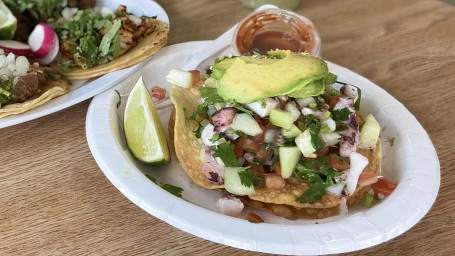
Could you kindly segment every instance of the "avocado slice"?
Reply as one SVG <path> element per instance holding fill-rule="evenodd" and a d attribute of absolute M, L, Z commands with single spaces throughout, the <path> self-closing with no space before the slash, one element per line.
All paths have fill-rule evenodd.
<path fill-rule="evenodd" d="M 321 80 L 329 74 L 327 65 L 321 58 L 312 56 L 304 53 L 295 53 L 288 51 L 279 51 L 280 59 L 264 58 L 259 58 L 251 56 L 247 56 L 224 59 L 212 66 L 212 76 L 218 80 L 218 93 L 224 100 L 228 101 L 233 100 L 239 103 L 249 103 L 257 101 L 264 98 L 282 95 L 291 95 L 295 92 L 297 97 L 307 97 L 321 94 L 324 90 L 324 86 Z M 273 50 L 268 54 L 275 56 Z M 303 90 L 308 86 L 308 90 Z"/>

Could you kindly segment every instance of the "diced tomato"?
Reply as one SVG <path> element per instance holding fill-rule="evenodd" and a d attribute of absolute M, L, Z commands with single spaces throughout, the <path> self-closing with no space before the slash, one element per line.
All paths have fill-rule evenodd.
<path fill-rule="evenodd" d="M 330 154 L 327 158 L 327 164 L 333 168 L 339 171 L 343 171 L 346 170 L 350 168 L 350 166 L 347 162 L 341 161 L 343 160 L 336 158 L 338 157 L 333 154 Z"/>
<path fill-rule="evenodd" d="M 262 162 L 266 161 L 267 157 L 269 152 L 268 152 L 262 145 L 256 153 L 255 156 L 256 160 L 257 160 L 262 163 Z"/>
<path fill-rule="evenodd" d="M 253 212 L 248 213 L 245 217 L 245 219 L 249 221 L 249 222 L 256 223 L 263 223 L 264 221 L 261 217 Z"/>
<path fill-rule="evenodd" d="M 276 174 L 282 175 L 281 174 L 281 166 L 279 162 L 277 162 L 275 166 L 275 170 Z"/>
<path fill-rule="evenodd" d="M 241 148 L 234 144 L 234 154 L 235 154 L 237 158 L 243 157 L 244 153 L 244 152 Z"/>
<path fill-rule="evenodd" d="M 245 151 L 252 152 L 254 153 L 258 151 L 262 145 L 258 144 L 251 139 L 240 136 L 235 142 L 236 145 Z"/>
<path fill-rule="evenodd" d="M 156 86 L 155 86 L 151 88 L 151 93 L 153 98 L 154 97 L 159 100 L 163 99 L 164 97 L 165 99 L 166 94 L 166 90 L 160 87 Z"/>
<path fill-rule="evenodd" d="M 371 185 L 375 193 L 375 194 L 379 194 L 379 193 L 385 196 L 387 196 L 391 194 L 395 188 L 396 186 L 397 185 L 384 177 L 380 177 L 377 182 Z"/>
<path fill-rule="evenodd" d="M 264 173 L 268 174 L 269 173 L 275 173 L 275 172 L 271 170 L 271 166 L 269 165 L 263 165 L 263 167 Z"/>
<path fill-rule="evenodd" d="M 316 153 L 317 157 L 323 156 L 328 154 L 328 153 L 330 149 L 330 147 L 328 146 L 326 146 L 322 148 Z"/>
<path fill-rule="evenodd" d="M 201 77 L 200 72 L 199 70 L 190 70 L 192 71 L 188 71 L 192 73 L 193 77 L 193 86 L 199 86 L 199 85 L 202 81 Z"/>
<path fill-rule="evenodd" d="M 377 182 L 378 180 L 378 176 L 372 171 L 365 171 L 367 172 L 362 172 L 359 177 L 358 181 L 358 185 L 361 186 L 367 186 Z"/>
<path fill-rule="evenodd" d="M 325 99 L 326 103 L 330 106 L 331 109 L 335 106 L 339 99 L 339 96 L 326 96 Z"/>
<path fill-rule="evenodd" d="M 269 175 L 265 175 L 265 180 L 266 188 L 270 190 L 280 190 L 285 184 L 285 182 L 281 175 L 275 174 L 267 174 Z"/>
<path fill-rule="evenodd" d="M 251 169 L 251 172 L 255 174 L 262 175 L 264 174 L 264 169 L 262 164 L 250 163 L 249 165 Z"/>
<path fill-rule="evenodd" d="M 262 124 L 259 124 L 259 125 L 263 132 L 262 133 L 257 135 L 253 137 L 253 140 L 257 143 L 258 143 L 262 144 L 264 141 L 265 134 L 267 130 Z"/>

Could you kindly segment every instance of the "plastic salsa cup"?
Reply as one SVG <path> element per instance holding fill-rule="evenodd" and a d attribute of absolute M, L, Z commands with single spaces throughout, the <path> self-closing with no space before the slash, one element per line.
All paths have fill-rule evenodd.
<path fill-rule="evenodd" d="M 296 52 L 307 52 L 314 56 L 320 56 L 321 52 L 321 41 L 318 33 L 312 22 L 307 18 L 290 11 L 276 8 L 272 8 L 252 13 L 240 22 L 234 34 L 233 43 L 234 49 L 236 53 L 242 55 L 254 49 L 258 49 L 263 54 L 272 49 L 290 50 Z"/>

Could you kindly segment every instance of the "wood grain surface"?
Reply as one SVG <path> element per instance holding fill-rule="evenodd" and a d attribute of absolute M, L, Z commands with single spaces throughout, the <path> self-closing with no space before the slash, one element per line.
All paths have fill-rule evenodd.
<path fill-rule="evenodd" d="M 207 241 L 179 230 L 146 213 L 127 199 L 106 179 L 91 155 L 85 137 L 85 118 L 90 99 L 70 108 L 36 120 L 0 130 L 0 255 L 259 255 L 263 254 L 241 250 Z M 322 37 L 324 58 L 354 71 L 368 78 L 383 88 L 405 105 L 416 117 L 431 137 L 437 151 L 441 167 L 441 184 L 437 200 L 427 215 L 409 231 L 383 244 L 348 255 L 453 255 L 455 248 L 455 132 L 455 112 L 452 105 L 455 101 L 455 1 L 400 0 L 396 1 L 353 0 L 323 0 L 315 1 L 303 0 L 297 12 L 311 19 Z M 214 39 L 252 11 L 235 0 L 218 1 L 204 0 L 159 0 L 169 16 L 171 25 L 169 44 L 198 40 Z"/>

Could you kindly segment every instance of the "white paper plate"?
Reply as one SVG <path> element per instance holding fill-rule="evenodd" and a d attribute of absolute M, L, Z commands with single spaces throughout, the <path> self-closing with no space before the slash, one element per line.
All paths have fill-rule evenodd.
<path fill-rule="evenodd" d="M 220 192 L 207 190 L 196 186 L 179 166 L 176 156 L 172 155 L 171 163 L 160 166 L 145 165 L 135 160 L 129 152 L 124 137 L 122 123 L 124 107 L 128 94 L 141 73 L 148 88 L 158 85 L 169 90 L 170 86 L 163 78 L 170 69 L 178 68 L 194 53 L 210 45 L 210 41 L 200 41 L 168 46 L 161 51 L 144 67 L 138 72 L 112 89 L 97 96 L 91 102 L 87 116 L 86 131 L 88 143 L 96 161 L 109 180 L 129 199 L 144 210 L 158 218 L 182 230 L 211 241 L 243 249 L 271 253 L 304 255 L 338 253 L 353 251 L 373 246 L 398 236 L 416 224 L 428 211 L 436 198 L 440 181 L 440 170 L 438 158 L 428 135 L 410 112 L 400 103 L 385 91 L 365 78 L 351 71 L 329 62 L 329 70 L 338 75 L 340 80 L 355 84 L 361 88 L 363 100 L 361 107 L 363 113 L 373 113 L 382 126 L 381 137 L 383 145 L 383 175 L 399 184 L 394 192 L 386 199 L 369 209 L 358 207 L 345 216 L 337 216 L 322 220 L 290 220 L 274 216 L 265 212 L 255 210 L 267 223 L 254 224 L 242 219 L 222 215 L 216 212 L 214 204 Z M 148 174 L 163 182 L 184 188 L 182 200 L 165 191 L 147 178 L 144 174 Z M 165 132 L 172 107 L 159 110 Z M 121 93 L 122 103 L 117 110 L 118 96 L 114 89 Z M 386 141 L 394 138 L 393 146 Z"/>
<path fill-rule="evenodd" d="M 71 87 L 70 92 L 49 102 L 31 110 L 21 114 L 0 118 L 0 128 L 2 128 L 18 124 L 51 114 L 76 104 L 96 95 L 117 84 L 121 81 L 126 78 L 145 65 L 146 61 L 132 67 L 114 72 L 95 79 L 85 80 L 73 80 Z M 129 12 L 139 15 L 157 16 L 158 19 L 169 24 L 169 19 L 163 8 L 157 3 L 150 0 L 146 1 L 122 0 L 103 0 L 96 3 L 100 6 L 105 6 L 115 10 L 120 4 L 126 5 Z"/>

